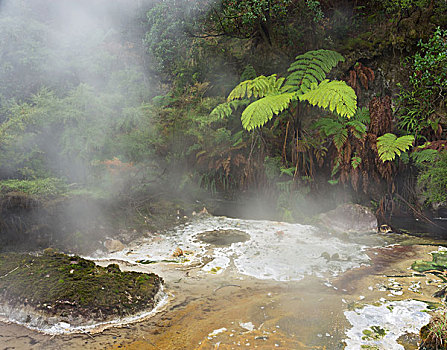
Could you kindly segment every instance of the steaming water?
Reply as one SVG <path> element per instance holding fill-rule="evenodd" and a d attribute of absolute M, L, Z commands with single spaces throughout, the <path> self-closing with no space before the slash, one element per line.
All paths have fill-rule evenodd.
<path fill-rule="evenodd" d="M 120 252 L 104 255 L 98 254 L 95 259 L 106 258 L 126 261 L 132 263 L 155 261 L 172 260 L 172 253 L 179 247 L 186 252 L 187 261 L 183 258 L 177 258 L 178 262 L 190 264 L 211 259 L 213 260 L 202 267 L 203 272 L 221 273 L 233 263 L 239 274 L 251 276 L 260 279 L 268 279 L 278 281 L 302 280 L 306 275 L 313 275 L 319 277 L 333 277 L 343 272 L 367 263 L 370 259 L 364 252 L 366 245 L 359 244 L 349 239 L 342 240 L 329 234 L 321 234 L 315 227 L 304 225 L 279 222 L 233 219 L 222 217 L 209 217 L 180 227 L 168 236 L 144 239 L 132 245 Z M 238 242 L 226 247 L 219 247 L 199 241 L 196 236 L 209 230 L 237 230 L 242 231 L 249 235 L 250 239 L 244 242 Z"/>
<path fill-rule="evenodd" d="M 312 226 L 279 222 L 233 219 L 222 217 L 206 217 L 197 219 L 170 232 L 162 235 L 151 234 L 131 243 L 122 251 L 110 253 L 98 252 L 90 258 L 103 265 L 118 261 L 123 269 L 147 272 L 154 271 L 164 279 L 171 298 L 163 297 L 155 310 L 129 318 L 120 319 L 107 323 L 75 327 L 65 323 L 32 327 L 48 334 L 63 334 L 92 331 L 152 317 L 151 329 L 157 328 L 165 314 L 170 323 L 168 327 L 162 325 L 160 338 L 155 341 L 158 348 L 179 349 L 184 337 L 190 340 L 186 348 L 214 348 L 219 344 L 241 344 L 250 348 L 246 343 L 264 344 L 264 348 L 275 348 L 277 343 L 287 349 L 303 348 L 302 343 L 335 348 L 357 349 L 364 345 L 379 349 L 416 349 L 404 347 L 397 342 L 400 336 L 411 333 L 417 334 L 419 329 L 429 321 L 425 303 L 408 299 L 409 287 L 422 282 L 409 277 L 404 295 L 391 293 L 378 286 L 392 281 L 372 272 L 376 257 L 398 256 L 396 261 L 407 259 L 391 268 L 392 273 L 405 273 L 416 255 L 430 251 L 428 247 L 414 249 L 396 246 L 367 253 L 368 248 L 388 246 L 390 236 L 371 234 L 334 235 L 329 232 L 323 232 Z M 139 333 L 137 326 L 126 331 L 112 330 L 125 335 L 125 340 L 137 349 L 147 334 L 147 328 Z M 365 332 L 381 328 L 387 333 L 373 339 L 365 338 Z M 215 237 L 221 234 L 230 236 L 228 242 L 207 243 L 203 241 L 214 242 L 207 234 Z M 105 343 L 113 343 L 106 335 L 96 336 Z M 185 255 L 178 257 L 172 256 L 179 247 Z M 423 284 L 421 288 L 436 288 L 435 283 Z M 433 290 L 425 289 L 425 295 L 433 295 Z M 382 297 L 395 300 L 377 302 Z M 354 303 L 355 307 L 347 311 L 349 303 Z M 346 290 L 360 280 L 359 286 Z M 400 286 L 404 289 L 404 280 L 399 280 Z M 355 279 L 349 278 L 351 272 L 355 274 Z M 354 270 L 363 265 L 366 269 Z M 253 325 L 248 329 L 242 325 Z M 54 343 L 55 350 L 60 343 Z M 2 343 L 0 326 L 0 346 Z"/>

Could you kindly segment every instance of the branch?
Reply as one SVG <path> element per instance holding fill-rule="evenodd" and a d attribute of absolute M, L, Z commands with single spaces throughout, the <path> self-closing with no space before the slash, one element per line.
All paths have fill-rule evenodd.
<path fill-rule="evenodd" d="M 19 266 L 17 266 L 17 267 L 5 274 L 6 275 L 0 276 L 0 278 L 8 277 L 7 276 L 19 268 Z"/>

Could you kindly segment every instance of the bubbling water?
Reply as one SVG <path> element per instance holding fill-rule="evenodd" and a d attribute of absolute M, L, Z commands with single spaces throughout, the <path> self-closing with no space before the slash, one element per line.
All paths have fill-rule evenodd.
<path fill-rule="evenodd" d="M 314 226 L 280 222 L 251 220 L 232 219 L 223 217 L 210 217 L 200 219 L 180 227 L 168 234 L 156 237 L 146 238 L 132 244 L 122 251 L 95 257 L 128 261 L 129 263 L 176 261 L 189 264 L 207 259 L 211 261 L 203 266 L 204 271 L 222 272 L 234 263 L 237 273 L 254 277 L 260 279 L 269 279 L 279 281 L 301 280 L 307 275 L 313 275 L 319 277 L 332 277 L 351 269 L 368 263 L 369 259 L 365 252 L 367 245 L 356 243 L 354 239 L 341 239 L 328 233 L 321 233 Z M 174 258 L 173 253 L 179 246 L 186 254 L 181 257 Z"/>

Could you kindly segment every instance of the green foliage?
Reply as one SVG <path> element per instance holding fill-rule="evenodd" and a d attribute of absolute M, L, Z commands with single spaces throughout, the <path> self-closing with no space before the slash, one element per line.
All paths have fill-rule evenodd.
<path fill-rule="evenodd" d="M 324 16 L 324 14 L 321 8 L 321 6 L 320 1 L 316 0 L 306 0 L 306 4 L 307 6 L 310 10 L 313 15 L 313 21 L 317 23 L 321 22 L 323 20 Z"/>
<path fill-rule="evenodd" d="M 52 198 L 57 197 L 63 195 L 67 193 L 68 189 L 66 182 L 61 179 L 55 178 L 43 178 L 45 179 L 27 180 L 17 180 L 13 179 L 0 181 L 0 193 L 5 194 L 11 192 L 19 192 L 44 198 Z"/>
<path fill-rule="evenodd" d="M 350 118 L 355 114 L 357 106 L 357 97 L 353 89 L 344 82 L 342 81 L 335 81 L 324 80 L 320 84 L 311 86 L 309 91 L 303 94 L 298 96 L 301 101 L 307 101 L 312 105 L 320 107 L 324 109 L 328 109 L 332 112 L 335 112 L 341 116 Z"/>
<path fill-rule="evenodd" d="M 220 119 L 226 118 L 228 117 L 236 110 L 240 107 L 246 107 L 250 102 L 251 101 L 247 99 L 243 99 L 241 100 L 234 100 L 224 103 L 220 104 L 214 108 L 210 114 L 211 117 L 216 117 Z"/>
<path fill-rule="evenodd" d="M 342 117 L 332 118 L 326 117 L 320 118 L 313 124 L 313 128 L 318 130 L 323 139 L 332 138 L 332 141 L 339 152 L 341 152 L 343 147 L 348 140 L 348 136 L 350 133 L 356 138 L 360 140 L 364 139 L 367 127 L 364 123 L 369 123 L 369 113 L 367 109 L 364 108 L 357 111 L 351 119 L 347 119 Z M 361 160 L 358 156 L 353 158 L 357 158 L 352 163 L 356 167 L 360 164 Z"/>
<path fill-rule="evenodd" d="M 336 52 L 331 50 L 325 50 L 320 50 L 310 51 L 302 55 L 297 56 L 294 62 L 289 67 L 288 71 L 291 72 L 287 78 L 287 85 L 293 86 L 292 90 L 304 93 L 310 90 L 312 84 L 317 84 L 321 82 L 325 79 L 327 73 L 331 71 L 339 62 L 343 62 L 344 60 L 343 56 Z"/>
<path fill-rule="evenodd" d="M 256 72 L 253 66 L 249 64 L 244 69 L 243 73 L 242 73 L 240 78 L 240 82 L 244 82 L 243 81 L 255 79 L 257 76 Z"/>
<path fill-rule="evenodd" d="M 353 119 L 365 125 L 368 125 L 370 122 L 370 115 L 369 110 L 367 107 L 363 107 L 357 109 Z"/>
<path fill-rule="evenodd" d="M 419 150 L 411 153 L 411 159 L 416 163 L 414 164 L 419 165 L 425 163 L 430 163 L 435 161 L 437 157 L 439 152 L 435 150 L 431 149 L 422 149 L 424 150 Z"/>
<path fill-rule="evenodd" d="M 365 136 L 367 128 L 366 125 L 358 120 L 351 120 L 346 123 L 346 126 L 351 127 L 351 130 L 353 134 L 357 139 L 361 139 Z"/>
<path fill-rule="evenodd" d="M 388 133 L 384 135 L 377 138 L 377 146 L 379 157 L 383 162 L 394 160 L 396 156 L 400 156 L 401 153 L 409 149 L 412 145 L 415 139 L 414 135 L 408 135 L 397 138 L 397 136 L 391 133 Z"/>
<path fill-rule="evenodd" d="M 399 112 L 399 128 L 411 134 L 415 135 L 417 140 L 424 140 L 431 134 L 438 132 L 443 117 L 447 115 L 444 99 L 444 93 L 447 89 L 447 30 L 437 29 L 427 43 L 420 41 L 418 45 L 420 49 L 408 62 L 411 74 L 410 74 L 408 87 L 401 86 L 400 96 L 399 96 L 402 106 Z"/>
<path fill-rule="evenodd" d="M 219 9 L 211 14 L 211 19 L 215 25 L 218 32 L 222 32 L 231 35 L 236 35 L 244 37 L 249 37 L 258 34 L 259 36 L 260 23 L 270 24 L 273 22 L 281 22 L 287 15 L 287 11 L 288 5 L 293 2 L 290 0 L 251 0 L 243 1 L 223 0 Z M 270 35 L 264 31 L 264 34 Z"/>
<path fill-rule="evenodd" d="M 423 193 L 426 197 L 427 203 L 447 203 L 447 152 L 443 150 L 438 156 L 436 161 L 427 165 L 424 171 L 422 171 L 418 177 L 418 185 L 423 189 Z"/>
<path fill-rule="evenodd" d="M 24 98 L 28 97 L 38 89 L 43 82 L 47 83 L 51 80 L 50 75 L 46 75 L 48 68 L 45 63 L 54 56 L 47 47 L 48 27 L 44 24 L 33 19 L 25 20 L 17 16 L 11 17 L 0 12 L 0 46 L 2 52 L 0 66 L 0 94 L 7 98 Z"/>
<path fill-rule="evenodd" d="M 192 42 L 187 34 L 189 27 L 193 27 L 203 11 L 200 8 L 200 1 L 179 3 L 179 1 L 173 0 L 169 0 L 156 3 L 147 13 L 147 29 L 144 41 L 148 51 L 152 58 L 152 64 L 154 64 L 157 71 L 162 72 L 173 73 L 178 68 L 183 65 L 181 61 L 186 60 L 189 47 Z M 203 9 L 208 8 L 204 5 Z"/>
<path fill-rule="evenodd" d="M 392 14 L 397 13 L 403 10 L 407 10 L 415 8 L 423 8 L 429 5 L 429 0 L 383 0 L 385 1 L 380 1 L 380 5 L 384 7 L 386 11 L 387 12 Z"/>
<path fill-rule="evenodd" d="M 356 156 L 355 156 L 351 158 L 351 165 L 353 169 L 355 169 L 361 164 L 362 160 L 360 157 Z"/>
<path fill-rule="evenodd" d="M 246 130 L 250 131 L 258 127 L 262 126 L 267 122 L 275 115 L 277 115 L 284 110 L 287 109 L 290 103 L 295 97 L 295 93 L 283 93 L 281 94 L 269 95 L 250 104 L 243 112 L 241 118 L 242 125 Z"/>
<path fill-rule="evenodd" d="M 280 170 L 281 166 L 281 157 L 270 157 L 268 156 L 264 158 L 264 168 L 267 179 L 272 182 L 277 179 L 280 175 L 281 174 Z"/>
<path fill-rule="evenodd" d="M 336 148 L 340 151 L 343 146 L 347 140 L 348 136 L 348 131 L 345 125 L 340 121 L 329 118 L 322 118 L 317 121 L 313 126 L 319 130 L 321 134 L 324 138 L 333 137 L 333 141 Z"/>
<path fill-rule="evenodd" d="M 141 160 L 151 149 L 148 144 L 153 127 L 148 118 L 147 110 L 142 107 L 126 107 L 125 96 L 114 94 L 98 94 L 92 87 L 81 84 L 63 97 L 58 97 L 50 90 L 42 90 L 31 98 L 29 103 L 12 103 L 6 111 L 8 118 L 0 127 L 0 145 L 4 151 L 0 155 L 0 165 L 12 176 L 19 176 L 27 178 L 57 176 L 65 177 L 73 181 L 85 181 L 94 162 L 120 156 L 123 161 Z"/>
<path fill-rule="evenodd" d="M 343 59 L 341 55 L 333 51 L 327 50 L 317 50 L 298 56 L 296 61 L 288 69 L 292 72 L 287 79 L 278 77 L 274 74 L 267 77 L 262 75 L 254 79 L 241 82 L 231 91 L 227 99 L 227 104 L 217 106 L 212 113 L 221 116 L 228 116 L 232 109 L 228 102 L 240 99 L 249 99 L 253 100 L 242 113 L 241 119 L 244 129 L 251 130 L 264 125 L 274 116 L 289 108 L 291 102 L 298 99 L 331 111 L 343 117 L 351 117 L 355 114 L 357 107 L 357 98 L 353 89 L 344 82 L 324 80 L 327 72 Z"/>
<path fill-rule="evenodd" d="M 331 136 L 338 133 L 339 130 L 343 129 L 344 125 L 337 120 L 335 120 L 331 118 L 321 118 L 315 122 L 314 127 L 314 128 L 318 129 L 322 136 L 327 137 Z"/>
<path fill-rule="evenodd" d="M 261 98 L 274 93 L 278 93 L 281 91 L 281 87 L 285 79 L 281 78 L 277 79 L 277 75 L 273 73 L 273 75 L 266 77 L 262 75 L 251 80 L 244 81 L 237 85 L 230 93 L 227 99 L 228 101 L 232 101 L 236 99 L 252 98 Z"/>

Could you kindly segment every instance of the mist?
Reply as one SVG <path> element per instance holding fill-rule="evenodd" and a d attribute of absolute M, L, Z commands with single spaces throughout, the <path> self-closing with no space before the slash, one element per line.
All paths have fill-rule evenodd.
<path fill-rule="evenodd" d="M 140 139 L 150 140 L 152 131 L 150 110 L 144 107 L 159 90 L 155 77 L 148 76 L 145 65 L 149 64 L 143 41 L 145 30 L 146 13 L 155 1 L 94 1 L 8 0 L 0 2 L 0 45 L 1 49 L 0 78 L 0 118 L 3 136 L 1 143 L 0 172 L 3 178 L 30 180 L 45 178 L 62 178 L 71 190 L 90 188 L 102 190 L 101 198 L 117 196 L 132 183 L 138 183 L 134 162 L 139 161 L 152 168 L 156 157 L 149 151 L 135 159 L 133 145 L 126 141 L 126 136 L 141 132 Z M 92 192 L 90 200 L 73 198 L 56 205 L 28 205 L 25 201 L 18 206 L 27 212 L 22 216 L 13 206 L 5 205 L 3 226 L 7 232 L 5 241 L 19 237 L 30 242 L 37 238 L 38 245 L 49 245 L 55 237 L 69 245 L 78 245 L 84 235 L 93 235 L 98 242 L 119 232 L 117 227 L 107 223 L 111 208 L 115 208 L 119 199 L 105 202 Z"/>
<path fill-rule="evenodd" d="M 446 272 L 445 218 L 433 219 L 437 231 L 425 229 L 422 208 L 425 203 L 445 207 L 445 178 L 439 170 L 445 169 L 446 116 L 444 101 L 439 99 L 445 89 L 446 46 L 447 2 L 440 0 L 395 2 L 282 0 L 262 1 L 202 0 L 0 0 L 0 348 L 151 348 L 167 349 L 266 348 L 388 349 L 415 348 L 437 297 L 444 298 L 447 287 L 437 279 Z M 410 227 L 399 223 L 399 215 Z"/>
<path fill-rule="evenodd" d="M 119 121 L 125 120 L 126 108 L 137 108 L 153 95 L 153 86 L 144 75 L 143 62 L 139 56 L 144 50 L 141 34 L 144 30 L 143 23 L 138 22 L 151 1 L 92 1 L 2 1 L 0 19 L 2 23 L 0 38 L 2 45 L 2 81 L 8 81 L 0 89 L 2 100 L 2 121 L 12 116 L 11 105 L 27 103 L 41 111 L 29 111 L 29 127 L 28 138 L 16 146 L 28 149 L 36 146 L 44 152 L 43 156 L 47 166 L 59 175 L 63 175 L 75 181 L 84 181 L 88 178 L 93 154 L 107 147 L 107 137 L 111 136 Z M 18 169 L 2 161 L 2 172 L 13 173 Z M 117 149 L 109 153 L 110 158 L 121 155 L 122 150 Z M 15 167 L 27 167 L 23 161 Z M 46 119 L 38 115 L 39 112 L 46 114 Z M 128 28 L 132 23 L 133 31 Z M 88 132 L 94 134 L 88 138 Z"/>

